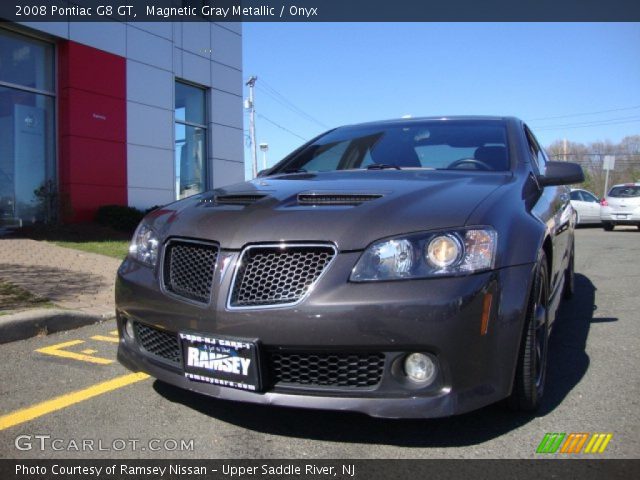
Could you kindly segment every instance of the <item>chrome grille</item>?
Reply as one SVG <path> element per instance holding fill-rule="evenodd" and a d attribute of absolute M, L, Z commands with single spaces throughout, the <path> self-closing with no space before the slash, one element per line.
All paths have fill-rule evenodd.
<path fill-rule="evenodd" d="M 165 247 L 164 266 L 164 286 L 167 291 L 188 299 L 203 303 L 208 303 L 210 297 L 215 265 L 219 249 L 216 245 L 191 241 L 173 240 Z"/>
<path fill-rule="evenodd" d="M 181 364 L 181 356 L 178 337 L 175 333 L 166 332 L 162 330 L 136 322 L 134 322 L 134 327 L 137 341 L 142 348 L 149 353 L 174 363 Z"/>
<path fill-rule="evenodd" d="M 336 252 L 334 247 L 326 245 L 272 245 L 249 247 L 244 250 L 234 279 L 229 306 L 239 308 L 245 308 L 296 303 L 306 294 L 335 256 Z"/>
<path fill-rule="evenodd" d="M 380 383 L 384 371 L 385 357 L 382 353 L 361 354 L 347 353 L 291 353 L 271 352 L 270 357 L 270 365 L 272 381 L 275 385 L 284 384 L 311 386 L 369 388 Z"/>

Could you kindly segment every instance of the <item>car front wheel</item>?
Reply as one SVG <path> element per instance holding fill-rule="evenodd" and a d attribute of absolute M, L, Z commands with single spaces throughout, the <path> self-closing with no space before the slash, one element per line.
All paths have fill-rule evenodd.
<path fill-rule="evenodd" d="M 512 393 L 508 400 L 508 404 L 511 409 L 518 411 L 533 411 L 539 407 L 544 391 L 544 386 L 546 375 L 549 329 L 549 302 L 548 269 L 546 255 L 542 251 L 538 260 L 531 290 L 521 345 Z"/>
<path fill-rule="evenodd" d="M 603 222 L 603 229 L 606 231 L 611 231 L 614 229 L 614 225 L 611 223 L 607 222 Z"/>

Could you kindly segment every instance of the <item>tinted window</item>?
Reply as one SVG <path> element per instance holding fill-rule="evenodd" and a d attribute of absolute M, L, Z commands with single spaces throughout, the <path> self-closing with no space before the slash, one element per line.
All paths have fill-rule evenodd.
<path fill-rule="evenodd" d="M 540 174 L 544 174 L 546 169 L 546 165 L 547 159 L 545 153 L 539 145 L 535 137 L 531 131 L 525 125 L 525 130 L 526 136 L 529 146 L 532 161 L 535 166 Z"/>
<path fill-rule="evenodd" d="M 454 121 L 414 122 L 399 124 L 366 125 L 340 128 L 332 131 L 307 145 L 293 156 L 287 158 L 272 170 L 271 174 L 287 171 L 323 171 L 367 168 L 374 164 L 407 168 L 450 169 L 476 171 L 504 171 L 509 169 L 508 148 L 506 130 L 501 121 Z"/>
<path fill-rule="evenodd" d="M 580 191 L 572 191 L 570 194 L 570 199 L 573 200 L 577 201 L 581 201 L 583 200 L 582 195 Z"/>
<path fill-rule="evenodd" d="M 640 186 L 618 186 L 612 188 L 607 196 L 614 197 L 640 197 Z"/>
<path fill-rule="evenodd" d="M 599 203 L 599 199 L 590 193 L 583 190 L 582 194 L 584 201 L 591 202 Z"/>

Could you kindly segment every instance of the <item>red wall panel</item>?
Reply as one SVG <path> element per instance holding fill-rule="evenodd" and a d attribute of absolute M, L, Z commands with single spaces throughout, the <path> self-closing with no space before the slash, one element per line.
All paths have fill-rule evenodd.
<path fill-rule="evenodd" d="M 59 104 L 59 174 L 64 220 L 69 222 L 92 221 L 97 207 L 108 204 L 127 205 L 126 140 L 126 60 L 122 57 L 72 42 L 64 41 L 59 44 L 58 86 Z"/>

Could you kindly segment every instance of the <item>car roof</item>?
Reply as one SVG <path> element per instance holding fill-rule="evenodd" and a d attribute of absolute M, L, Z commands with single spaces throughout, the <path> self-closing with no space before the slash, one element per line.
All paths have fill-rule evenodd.
<path fill-rule="evenodd" d="M 438 121 L 446 122 L 447 121 L 476 121 L 480 122 L 487 121 L 500 121 L 504 122 L 513 121 L 521 121 L 515 117 L 502 116 L 464 115 L 456 115 L 454 116 L 441 116 L 415 117 L 395 119 L 391 119 L 376 121 L 345 125 L 339 128 L 351 127 L 370 126 L 378 125 L 382 126 L 405 125 L 413 123 L 419 123 L 427 121 L 433 122 Z"/>
<path fill-rule="evenodd" d="M 611 186 L 610 189 L 617 187 L 634 186 L 640 186 L 640 182 L 627 182 L 629 183 L 618 184 Z"/>

